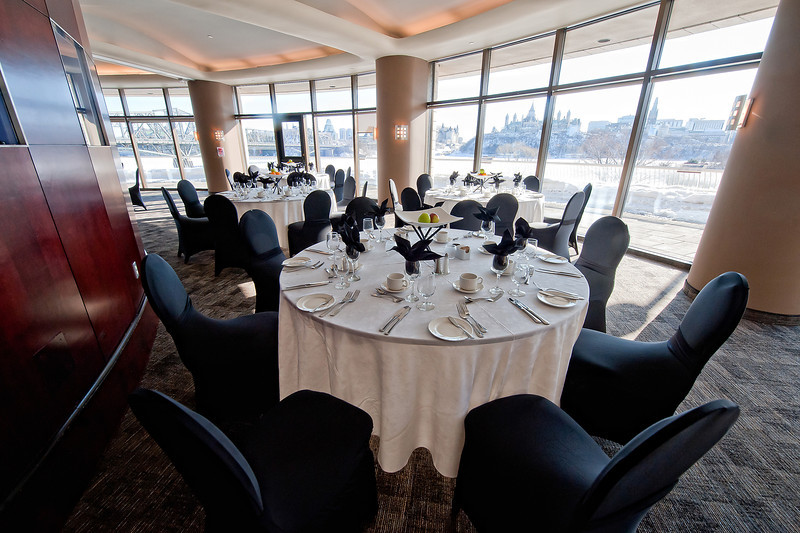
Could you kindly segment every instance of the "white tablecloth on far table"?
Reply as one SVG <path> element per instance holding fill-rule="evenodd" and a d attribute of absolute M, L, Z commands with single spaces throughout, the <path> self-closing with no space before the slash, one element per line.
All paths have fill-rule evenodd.
<path fill-rule="evenodd" d="M 311 293 L 328 293 L 341 299 L 346 291 L 333 289 L 333 285 L 282 292 L 279 319 L 279 365 L 281 398 L 303 388 L 327 392 L 367 411 L 372 417 L 375 434 L 381 436 L 377 459 L 384 470 L 392 473 L 403 467 L 416 447 L 430 449 L 436 469 L 445 476 L 456 477 L 464 437 L 463 420 L 470 409 L 500 397 L 529 392 L 559 402 L 572 348 L 585 317 L 587 301 L 580 301 L 572 308 L 554 308 L 539 302 L 531 285 L 522 300 L 550 322 L 549 326 L 538 325 L 508 301 L 507 294 L 498 301 L 469 304 L 470 311 L 489 331 L 484 339 L 452 343 L 435 338 L 427 329 L 431 319 L 456 314 L 455 303 L 464 299 L 451 285 L 463 272 L 470 271 L 484 277 L 484 288 L 478 296 L 487 296 L 496 279 L 490 270 L 491 256 L 477 252 L 481 239 L 463 236 L 466 232 L 451 230 L 464 244 L 472 246 L 471 261 L 449 260 L 450 274 L 437 277 L 437 289 L 432 299 L 437 309 L 425 312 L 415 308 L 387 337 L 377 330 L 404 304 L 369 296 L 390 272 L 403 272 L 404 259 L 396 253 L 377 248 L 361 255 L 360 281 L 352 284 L 351 289 L 361 289 L 360 297 L 334 317 L 319 317 L 297 309 L 297 299 Z M 539 282 L 589 297 L 586 279 L 537 274 Z M 281 287 L 328 278 L 323 268 L 282 273 Z M 573 265 L 550 265 L 536 259 L 535 264 L 577 273 Z M 499 284 L 508 292 L 513 286 L 510 277 L 504 276 Z M 331 258 L 309 251 L 299 254 L 315 260 Z M 445 245 L 432 244 L 432 250 L 442 252 Z M 324 251 L 324 243 L 311 247 Z M 423 271 L 429 271 L 428 262 L 423 262 Z"/>
<path fill-rule="evenodd" d="M 525 191 L 516 196 L 519 204 L 517 214 L 517 218 L 523 218 L 530 223 L 543 221 L 544 213 L 544 194 L 525 190 Z M 457 192 L 447 194 L 445 189 L 431 189 L 426 192 L 424 202 L 429 205 L 434 205 L 442 200 L 444 203 L 441 207 L 449 213 L 455 204 L 462 200 L 469 199 L 475 200 L 485 207 L 491 197 L 483 194 L 470 193 L 462 196 Z"/>
<path fill-rule="evenodd" d="M 281 248 L 288 248 L 288 225 L 295 222 L 304 220 L 303 203 L 307 195 L 302 195 L 287 197 L 268 196 L 264 198 L 253 196 L 240 200 L 231 190 L 221 193 L 232 201 L 237 210 L 239 218 L 246 212 L 252 209 L 258 209 L 268 213 L 275 223 Z M 324 190 L 331 196 L 331 214 L 336 213 L 336 203 L 334 193 L 329 189 Z M 252 190 L 257 192 L 258 188 Z"/>

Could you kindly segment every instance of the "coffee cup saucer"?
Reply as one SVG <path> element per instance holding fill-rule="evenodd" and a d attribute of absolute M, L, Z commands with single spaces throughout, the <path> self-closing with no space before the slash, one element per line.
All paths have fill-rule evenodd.
<path fill-rule="evenodd" d="M 474 294 L 482 290 L 484 287 L 483 283 L 479 282 L 474 290 L 470 290 L 461 288 L 459 279 L 452 283 L 453 288 L 458 291 L 462 293 L 469 294 Z"/>

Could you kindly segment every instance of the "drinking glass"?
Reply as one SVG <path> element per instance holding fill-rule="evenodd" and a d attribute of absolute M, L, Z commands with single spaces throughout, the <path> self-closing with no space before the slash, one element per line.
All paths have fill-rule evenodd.
<path fill-rule="evenodd" d="M 494 255 L 491 267 L 491 269 L 497 276 L 496 286 L 488 291 L 493 297 L 504 292 L 502 288 L 499 285 L 501 275 L 505 272 L 509 265 L 509 259 L 508 255 Z"/>
<path fill-rule="evenodd" d="M 527 294 L 520 289 L 520 285 L 526 284 L 529 278 L 529 269 L 528 265 L 517 263 L 512 274 L 512 280 L 516 287 L 509 292 L 509 296 L 519 297 L 524 296 Z"/>
<path fill-rule="evenodd" d="M 374 239 L 374 222 L 372 218 L 366 218 L 362 220 L 363 229 L 367 234 L 370 239 Z"/>
<path fill-rule="evenodd" d="M 494 220 L 481 220 L 481 230 L 483 234 L 484 239 L 488 239 L 492 237 L 495 233 L 494 228 Z"/>
<path fill-rule="evenodd" d="M 378 242 L 382 242 L 382 230 L 385 225 L 385 218 L 382 216 L 377 216 L 379 217 L 375 217 L 374 223 L 379 232 L 378 238 Z"/>
<path fill-rule="evenodd" d="M 340 235 L 336 232 L 332 232 L 327 234 L 326 239 L 326 246 L 330 251 L 334 252 L 340 249 L 341 245 Z"/>
<path fill-rule="evenodd" d="M 360 251 L 353 249 L 349 249 L 346 254 L 348 261 L 350 274 L 346 281 L 353 282 L 360 281 L 361 278 L 356 274 L 356 263 L 360 255 Z"/>
<path fill-rule="evenodd" d="M 345 270 L 342 266 L 345 256 L 344 252 L 338 249 L 334 249 L 334 256 L 333 254 L 334 262 L 333 269 L 337 276 L 338 281 L 333 288 L 340 290 L 347 288 L 351 285 L 349 283 L 345 278 Z"/>
<path fill-rule="evenodd" d="M 525 251 L 526 254 L 531 260 L 536 258 L 537 256 L 538 240 L 535 238 L 527 238 L 527 245 Z"/>
<path fill-rule="evenodd" d="M 423 297 L 424 301 L 417 304 L 417 308 L 423 311 L 428 311 L 435 308 L 435 304 L 429 301 L 429 298 L 435 293 L 436 287 L 436 276 L 432 273 L 419 279 L 417 283 L 417 290 Z"/>
<path fill-rule="evenodd" d="M 419 261 L 405 261 L 405 272 L 409 278 L 410 291 L 407 297 L 406 296 L 406 301 L 411 302 L 416 302 L 420 299 L 415 293 L 415 288 L 414 283 L 416 279 L 420 277 L 420 265 Z"/>

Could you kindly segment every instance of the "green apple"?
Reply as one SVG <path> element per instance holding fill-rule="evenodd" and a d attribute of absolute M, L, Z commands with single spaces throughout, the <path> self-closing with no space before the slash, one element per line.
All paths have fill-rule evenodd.
<path fill-rule="evenodd" d="M 429 223 L 431 222 L 431 218 L 428 213 L 422 213 L 418 218 L 418 222 L 425 223 Z"/>

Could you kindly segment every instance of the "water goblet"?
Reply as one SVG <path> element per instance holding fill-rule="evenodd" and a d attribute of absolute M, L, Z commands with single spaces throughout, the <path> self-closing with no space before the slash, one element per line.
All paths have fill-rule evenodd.
<path fill-rule="evenodd" d="M 489 290 L 489 292 L 493 297 L 504 292 L 502 288 L 499 285 L 501 275 L 505 272 L 509 265 L 509 259 L 508 255 L 496 254 L 493 258 L 491 269 L 497 276 L 496 286 Z"/>
<path fill-rule="evenodd" d="M 363 229 L 367 234 L 370 239 L 374 239 L 374 223 L 373 219 L 369 218 L 364 218 L 362 222 Z"/>
<path fill-rule="evenodd" d="M 481 220 L 481 231 L 483 234 L 484 239 L 488 239 L 494 235 L 494 220 Z"/>
<path fill-rule="evenodd" d="M 329 232 L 326 237 L 326 246 L 330 251 L 334 252 L 340 249 L 341 245 L 340 235 L 336 232 Z"/>
<path fill-rule="evenodd" d="M 420 299 L 415 293 L 415 285 L 414 283 L 420 275 L 420 265 L 419 261 L 405 261 L 405 272 L 409 278 L 410 291 L 405 300 L 409 302 L 416 302 Z"/>
<path fill-rule="evenodd" d="M 356 264 L 358 259 L 360 255 L 359 251 L 353 248 L 349 248 L 346 253 L 349 265 L 350 274 L 346 281 L 353 282 L 360 281 L 361 278 L 356 274 Z"/>
<path fill-rule="evenodd" d="M 377 228 L 379 233 L 378 236 L 378 242 L 382 242 L 382 230 L 385 225 L 385 218 L 382 216 L 376 216 L 374 220 L 374 224 L 376 228 Z"/>
<path fill-rule="evenodd" d="M 538 239 L 534 238 L 527 238 L 527 245 L 525 251 L 528 256 L 532 259 L 536 259 L 537 257 Z"/>
<path fill-rule="evenodd" d="M 512 274 L 512 280 L 516 287 L 509 292 L 509 296 L 519 297 L 524 296 L 527 294 L 520 289 L 520 285 L 526 284 L 529 278 L 529 269 L 528 265 L 517 263 Z"/>
<path fill-rule="evenodd" d="M 417 283 L 417 290 L 423 297 L 423 302 L 417 303 L 417 308 L 423 311 L 428 311 L 435 308 L 435 304 L 429 301 L 430 297 L 435 293 L 436 287 L 436 278 L 435 274 L 431 273 L 419 279 Z"/>
<path fill-rule="evenodd" d="M 342 266 L 345 256 L 344 252 L 338 249 L 336 249 L 333 256 L 334 258 L 333 270 L 337 276 L 337 282 L 334 286 L 335 289 L 340 290 L 347 288 L 351 285 L 349 283 L 345 278 L 345 270 Z"/>

